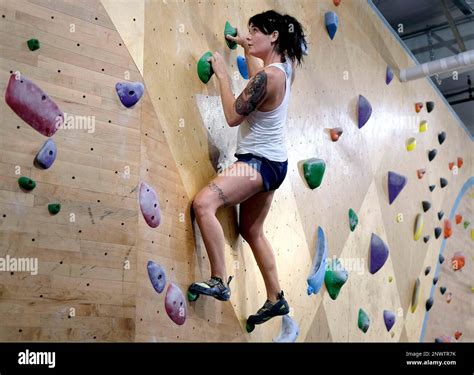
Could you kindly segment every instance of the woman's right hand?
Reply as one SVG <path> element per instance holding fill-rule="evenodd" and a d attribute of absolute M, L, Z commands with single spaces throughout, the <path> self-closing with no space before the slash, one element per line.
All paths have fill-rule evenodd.
<path fill-rule="evenodd" d="M 236 28 L 237 32 L 237 35 L 234 37 L 230 35 L 226 35 L 226 39 L 230 41 L 234 42 L 241 46 L 246 50 L 248 49 L 247 41 L 245 37 L 245 36 L 242 35 L 239 28 Z"/>

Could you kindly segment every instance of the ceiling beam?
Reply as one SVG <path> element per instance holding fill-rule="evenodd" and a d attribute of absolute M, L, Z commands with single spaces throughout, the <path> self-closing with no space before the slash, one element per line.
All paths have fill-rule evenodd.
<path fill-rule="evenodd" d="M 461 52 L 465 52 L 466 48 L 463 40 L 455 23 L 447 6 L 446 1 L 447 0 L 440 0 L 443 10 L 444 13 L 447 19 L 458 45 Z"/>

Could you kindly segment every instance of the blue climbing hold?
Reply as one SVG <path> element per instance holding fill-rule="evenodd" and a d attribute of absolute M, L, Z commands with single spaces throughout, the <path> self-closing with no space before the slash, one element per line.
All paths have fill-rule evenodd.
<path fill-rule="evenodd" d="M 43 169 L 49 169 L 54 162 L 56 158 L 57 153 L 57 149 L 54 139 L 50 138 L 43 144 L 42 148 L 38 152 L 34 160 L 34 164 L 39 167 Z"/>
<path fill-rule="evenodd" d="M 338 28 L 339 22 L 338 15 L 334 12 L 330 11 L 325 14 L 325 22 L 326 28 L 331 39 L 332 40 L 333 40 Z"/>
<path fill-rule="evenodd" d="M 144 87 L 143 83 L 139 82 L 126 82 L 122 83 L 120 82 L 116 84 L 116 91 L 118 95 L 120 100 L 124 106 L 128 108 L 132 107 L 139 101 L 142 96 L 144 92 Z"/>
<path fill-rule="evenodd" d="M 326 270 L 327 248 L 327 243 L 323 229 L 320 227 L 318 227 L 318 236 L 316 252 L 313 265 L 311 269 L 311 273 L 307 280 L 308 285 L 307 290 L 308 295 L 317 294 L 321 288 L 324 281 L 325 274 Z"/>
<path fill-rule="evenodd" d="M 238 56 L 237 59 L 237 65 L 240 73 L 243 78 L 247 80 L 249 79 L 248 67 L 246 61 L 245 57 L 241 56 Z"/>
<path fill-rule="evenodd" d="M 384 322 L 387 330 L 389 332 L 395 323 L 396 319 L 396 318 L 395 314 L 391 311 L 387 310 L 384 310 L 383 313 Z"/>
<path fill-rule="evenodd" d="M 148 273 L 151 283 L 153 287 L 157 293 L 162 293 L 165 287 L 166 283 L 166 275 L 164 270 L 161 265 L 158 264 L 153 261 L 149 260 L 151 261 L 148 261 L 147 266 Z"/>
<path fill-rule="evenodd" d="M 385 263 L 388 258 L 389 250 L 387 246 L 384 242 L 380 237 L 373 233 L 372 234 L 371 238 L 370 251 L 370 273 L 375 274 Z"/>

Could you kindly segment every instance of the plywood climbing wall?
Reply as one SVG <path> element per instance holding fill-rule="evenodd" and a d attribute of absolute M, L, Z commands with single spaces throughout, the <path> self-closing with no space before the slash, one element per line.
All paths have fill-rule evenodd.
<path fill-rule="evenodd" d="M 0 257 L 36 257 L 39 262 L 38 276 L 22 272 L 0 272 L 0 340 L 9 341 L 270 341 L 278 335 L 281 320 L 276 318 L 247 335 L 244 320 L 264 303 L 266 291 L 249 247 L 238 234 L 237 206 L 217 212 L 226 236 L 226 262 L 229 274 L 235 274 L 230 303 L 201 299 L 187 306 L 187 320 L 181 327 L 169 320 L 164 307 L 165 293 L 156 294 L 149 281 L 146 264 L 151 259 L 164 267 L 168 280 L 185 292 L 189 283 L 209 277 L 208 257 L 198 232 L 193 231 L 189 210 L 193 197 L 221 168 L 233 163 L 237 129 L 226 126 L 215 80 L 203 85 L 196 76 L 196 62 L 205 51 L 219 51 L 227 61 L 235 95 L 247 84 L 236 71 L 237 52 L 228 50 L 222 37 L 225 20 L 243 29 L 251 15 L 271 8 L 294 16 L 306 27 L 310 51 L 294 82 L 287 126 L 289 161 L 288 177 L 276 193 L 264 230 L 276 253 L 281 283 L 292 309 L 290 314 L 300 327 L 299 341 L 419 341 L 426 320 L 425 301 L 429 296 L 443 238 L 434 239 L 433 228 L 441 225 L 436 214 L 440 210 L 450 212 L 463 185 L 472 174 L 472 141 L 426 79 L 402 84 L 395 78 L 389 86 L 384 83 L 387 64 L 395 70 L 413 65 L 411 59 L 365 0 L 345 1 L 337 8 L 331 0 L 305 1 L 147 1 L 82 1 L 10 0 L 0 3 L 0 87 L 4 92 L 11 72 L 19 71 L 45 90 L 65 112 L 76 118 L 94 119 L 94 129 L 59 129 L 55 136 L 59 154 L 51 170 L 39 170 L 31 163 L 45 139 L 16 116 L 3 100 L 0 106 Z M 306 295 L 306 281 L 314 255 L 319 225 L 327 236 L 329 255 L 352 265 L 348 280 L 334 302 L 323 287 L 317 296 Z M 144 180 L 157 190 L 162 216 L 160 227 L 153 229 L 146 225 L 138 205 L 138 185 Z M 443 313 L 436 310 L 442 298 L 437 294 L 429 319 L 440 318 L 424 337 L 429 340 L 444 334 L 449 321 L 466 321 L 467 308 L 451 303 Z M 472 267 L 472 240 L 462 240 L 458 246 L 466 247 L 467 269 L 453 279 L 441 272 L 438 283 L 452 283 L 453 299 L 470 298 L 472 279 L 463 278 Z M 123 108 L 113 88 L 118 81 L 143 81 L 146 94 L 133 109 Z M 314 156 L 326 161 L 326 172 L 321 187 L 311 191 L 302 179 L 301 162 Z M 375 276 L 367 272 L 371 233 L 377 234 L 391 250 L 387 262 Z M 387 171 L 394 171 L 407 177 L 409 182 L 392 205 L 388 204 Z M 424 214 L 424 236 L 431 235 L 428 242 L 413 240 L 414 221 L 424 199 L 431 202 L 432 208 Z M 372 104 L 373 116 L 362 129 L 357 128 L 357 96 L 364 95 Z M 326 11 L 337 11 L 340 27 L 331 41 L 323 24 Z M 17 185 L 18 172 L 36 180 L 38 188 L 25 194 Z M 420 303 L 414 314 L 409 308 L 415 279 L 421 279 Z M 357 328 L 358 311 L 362 308 L 369 316 L 372 324 L 366 334 Z M 397 319 L 390 333 L 386 331 L 382 316 L 384 309 L 395 312 Z M 435 101 L 435 111 L 415 113 L 415 102 Z M 348 208 L 356 210 L 360 223 L 354 232 L 349 231 Z M 345 131 L 338 142 L 332 143 L 327 130 L 339 126 Z M 48 214 L 47 203 L 60 202 L 63 210 L 55 217 Z M 40 39 L 41 48 L 31 53 L 25 44 L 30 37 Z M 465 164 L 454 173 L 447 165 L 462 156 Z M 472 324 L 458 328 L 468 340 L 474 336 Z M 417 140 L 416 150 L 407 153 L 405 143 L 410 136 Z M 427 151 L 437 147 L 438 157 L 428 163 Z M 436 137 L 443 130 L 448 139 L 440 146 Z M 419 133 L 419 123 L 428 121 L 428 131 Z M 471 210 L 465 208 L 464 218 L 474 222 Z M 417 179 L 417 169 L 426 168 L 424 179 Z M 449 181 L 444 190 L 438 185 L 441 176 Z M 426 277 L 423 272 L 428 265 L 434 270 Z"/>

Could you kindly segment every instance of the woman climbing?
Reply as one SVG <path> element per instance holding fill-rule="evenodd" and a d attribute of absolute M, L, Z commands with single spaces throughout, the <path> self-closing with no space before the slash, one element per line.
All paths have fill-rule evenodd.
<path fill-rule="evenodd" d="M 260 324 L 278 315 L 286 315 L 289 311 L 289 306 L 280 287 L 275 258 L 272 248 L 264 233 L 263 225 L 270 208 L 274 192 L 283 182 L 287 173 L 287 152 L 285 142 L 285 125 L 295 65 L 301 65 L 303 52 L 307 45 L 301 24 L 295 18 L 270 10 L 249 18 L 247 35 L 243 36 L 239 29 L 235 37 L 227 35 L 227 39 L 244 47 L 250 82 L 236 100 L 233 93 L 223 57 L 216 52 L 210 60 L 219 84 L 221 99 L 226 120 L 230 127 L 239 126 L 236 155 L 238 160 L 214 179 L 194 197 L 192 206 L 210 260 L 211 278 L 207 281 L 191 284 L 188 293 L 189 298 L 194 301 L 200 293 L 224 301 L 230 300 L 231 291 L 229 286 L 232 276 L 227 280 L 224 249 L 225 240 L 223 230 L 215 214 L 219 208 L 240 204 L 239 223 L 240 234 L 249 243 L 264 280 L 268 299 L 262 308 L 248 318 L 246 330 L 251 331 L 255 324 Z"/>

